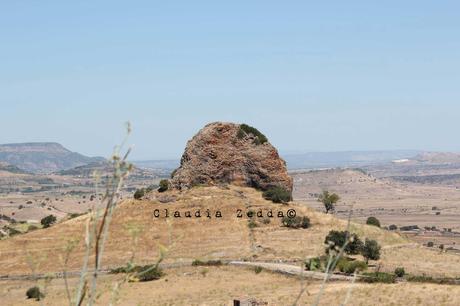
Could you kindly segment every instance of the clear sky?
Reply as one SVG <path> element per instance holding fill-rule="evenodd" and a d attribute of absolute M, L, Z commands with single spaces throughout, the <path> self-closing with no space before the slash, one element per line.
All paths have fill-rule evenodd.
<path fill-rule="evenodd" d="M 207 122 L 216 121 L 246 122 L 260 129 L 283 152 L 401 149 L 444 150 L 460 152 L 460 1 L 266 1 L 47 1 L 0 1 L 0 143 L 35 141 L 55 141 L 83 154 L 107 156 L 123 134 L 123 122 L 129 120 L 134 127 L 130 143 L 135 145 L 132 157 L 136 159 L 179 158 L 188 139 Z"/>

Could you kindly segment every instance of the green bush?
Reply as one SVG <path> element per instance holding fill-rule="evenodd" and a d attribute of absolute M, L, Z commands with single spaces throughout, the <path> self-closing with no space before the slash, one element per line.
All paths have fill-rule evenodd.
<path fill-rule="evenodd" d="M 371 225 L 373 226 L 380 227 L 380 223 L 378 219 L 374 217 L 369 217 L 366 222 L 367 225 Z"/>
<path fill-rule="evenodd" d="M 355 255 L 360 253 L 362 249 L 363 245 L 362 241 L 359 239 L 358 235 L 354 234 L 350 234 L 346 231 L 339 231 L 331 230 L 328 234 L 325 239 L 325 244 L 327 245 L 326 252 L 327 254 L 332 250 L 338 251 L 344 246 L 348 236 L 348 243 L 345 248 L 344 251 L 346 254 Z"/>
<path fill-rule="evenodd" d="M 430 241 L 427 243 L 427 247 L 433 247 L 434 246 L 434 242 Z"/>
<path fill-rule="evenodd" d="M 344 273 L 351 274 L 355 273 L 355 271 L 364 271 L 368 268 L 367 264 L 363 261 L 355 260 L 351 260 L 347 258 L 341 258 L 338 262 L 335 268 Z"/>
<path fill-rule="evenodd" d="M 368 239 L 366 238 L 364 245 L 361 252 L 364 258 L 366 259 L 366 263 L 370 260 L 378 260 L 380 257 L 380 250 L 381 248 L 377 242 L 378 241 Z"/>
<path fill-rule="evenodd" d="M 263 268 L 259 266 L 256 266 L 254 269 L 255 273 L 258 274 L 262 272 Z"/>
<path fill-rule="evenodd" d="M 394 224 L 393 224 L 389 226 L 389 230 L 392 231 L 397 230 L 397 226 Z"/>
<path fill-rule="evenodd" d="M 54 215 L 49 215 L 41 219 L 40 223 L 43 225 L 43 228 L 47 228 L 49 227 L 56 222 L 57 219 L 56 218 Z"/>
<path fill-rule="evenodd" d="M 405 275 L 405 271 L 403 267 L 397 267 L 394 272 L 394 274 L 398 277 L 403 277 Z"/>
<path fill-rule="evenodd" d="M 192 262 L 192 266 L 221 266 L 223 264 L 221 260 L 214 260 L 202 261 L 197 259 Z"/>
<path fill-rule="evenodd" d="M 164 191 L 168 190 L 169 186 L 169 181 L 165 179 L 162 179 L 159 183 L 158 193 L 159 192 L 164 192 Z"/>
<path fill-rule="evenodd" d="M 301 228 L 305 229 L 310 227 L 310 220 L 308 217 L 304 216 L 303 217 L 297 216 L 292 218 L 287 216 L 284 216 L 282 220 L 282 224 L 286 227 L 297 229 Z"/>
<path fill-rule="evenodd" d="M 282 203 L 289 202 L 291 199 L 291 193 L 283 188 L 278 186 L 277 187 L 273 187 L 263 192 L 263 198 L 270 200 L 275 203 Z"/>
<path fill-rule="evenodd" d="M 8 231 L 10 237 L 20 234 L 22 234 L 22 232 L 12 227 L 7 227 Z"/>
<path fill-rule="evenodd" d="M 255 137 L 254 142 L 257 145 L 266 143 L 268 141 L 267 137 L 258 130 L 255 128 L 246 124 L 241 124 L 239 129 L 237 133 L 237 137 L 240 139 L 244 138 L 244 136 L 248 134 L 252 134 Z"/>
<path fill-rule="evenodd" d="M 33 231 L 38 229 L 39 228 L 35 225 L 29 225 L 27 230 L 28 232 Z"/>
<path fill-rule="evenodd" d="M 69 219 L 72 219 L 80 216 L 84 214 L 85 213 L 72 213 L 70 214 L 69 215 Z"/>
<path fill-rule="evenodd" d="M 141 199 L 145 194 L 145 192 L 143 188 L 139 189 L 137 189 L 134 194 L 134 199 Z"/>
<path fill-rule="evenodd" d="M 129 265 L 124 266 L 113 269 L 111 269 L 109 273 L 114 274 L 124 273 L 128 273 L 132 274 L 134 278 L 141 282 L 150 281 L 160 279 L 163 274 L 159 266 L 155 264 L 140 266 L 127 264 Z"/>
<path fill-rule="evenodd" d="M 408 275 L 404 278 L 409 282 L 419 282 L 426 283 L 441 284 L 445 284 L 458 285 L 458 279 L 456 278 L 450 278 L 446 277 L 438 278 L 433 278 L 432 276 L 422 275 Z"/>
<path fill-rule="evenodd" d="M 324 267 L 323 262 L 320 257 L 309 258 L 305 263 L 305 269 L 311 271 L 320 271 L 324 270 Z"/>
<path fill-rule="evenodd" d="M 250 220 L 248 223 L 248 227 L 252 229 L 253 228 L 258 227 L 257 223 L 253 220 Z"/>
<path fill-rule="evenodd" d="M 393 274 L 382 272 L 371 272 L 367 273 L 363 273 L 363 276 L 362 281 L 369 283 L 395 283 L 396 279 L 395 275 Z"/>
<path fill-rule="evenodd" d="M 158 265 L 147 265 L 143 266 L 136 266 L 134 271 L 136 274 L 136 278 L 141 282 L 151 281 L 159 279 L 163 276 L 163 272 L 161 270 Z"/>
<path fill-rule="evenodd" d="M 26 295 L 28 299 L 32 299 L 32 298 L 38 301 L 40 301 L 44 296 L 44 294 L 40 291 L 39 287 L 35 286 L 36 287 L 32 287 L 27 290 Z"/>

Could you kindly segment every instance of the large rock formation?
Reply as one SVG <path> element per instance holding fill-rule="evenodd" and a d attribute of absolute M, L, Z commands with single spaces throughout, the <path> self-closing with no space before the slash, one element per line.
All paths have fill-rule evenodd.
<path fill-rule="evenodd" d="M 285 161 L 281 159 L 277 151 L 268 141 L 266 137 L 257 130 L 244 124 L 215 122 L 207 125 L 196 134 L 187 144 L 185 151 L 182 156 L 180 167 L 174 171 L 171 181 L 172 187 L 179 189 L 186 189 L 196 185 L 213 185 L 223 183 L 232 183 L 237 185 L 254 187 L 265 191 L 271 187 L 280 186 L 292 193 L 293 182 L 287 171 Z"/>

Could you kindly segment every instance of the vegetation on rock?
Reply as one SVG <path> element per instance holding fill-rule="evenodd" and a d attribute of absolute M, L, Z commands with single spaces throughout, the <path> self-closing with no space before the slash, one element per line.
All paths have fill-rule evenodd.
<path fill-rule="evenodd" d="M 165 179 L 162 179 L 159 184 L 158 192 L 159 190 L 159 192 L 163 192 L 167 190 L 168 190 L 169 186 L 169 181 Z"/>
<path fill-rule="evenodd" d="M 239 129 L 237 133 L 237 138 L 241 139 L 248 134 L 253 134 L 251 135 L 255 136 L 254 143 L 257 145 L 266 143 L 268 141 L 267 137 L 263 134 L 257 129 L 253 127 L 246 124 L 241 124 Z"/>

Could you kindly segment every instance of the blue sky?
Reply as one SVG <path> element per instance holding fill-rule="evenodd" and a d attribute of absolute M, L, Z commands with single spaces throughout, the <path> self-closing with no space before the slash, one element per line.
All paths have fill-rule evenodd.
<path fill-rule="evenodd" d="M 458 133 L 460 126 L 460 1 L 225 1 L 41 1 L 1 1 L 0 6 L 0 143 L 35 141 L 57 141 L 72 150 L 91 155 L 107 156 L 123 134 L 123 122 L 129 120 L 134 127 L 130 143 L 134 144 L 133 159 L 179 158 L 186 142 L 204 124 L 214 121 L 245 122 L 257 127 L 283 152 L 401 149 L 460 151 Z"/>

